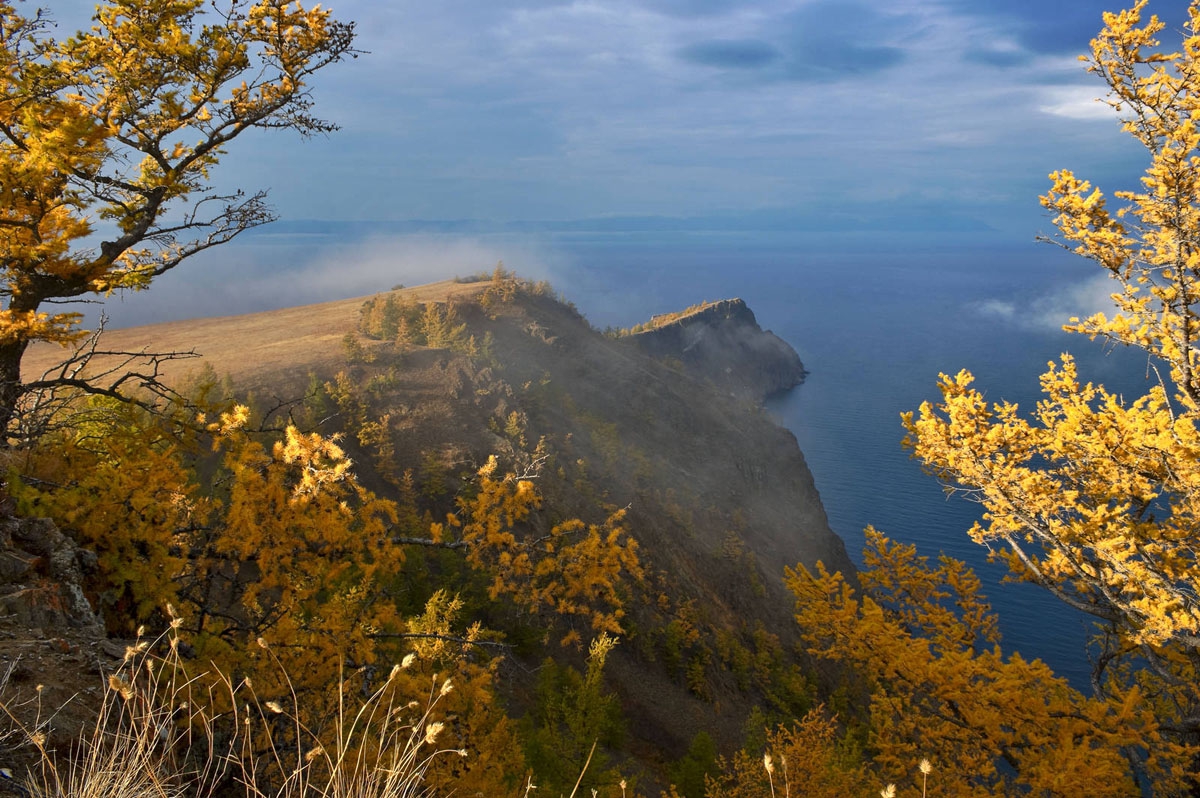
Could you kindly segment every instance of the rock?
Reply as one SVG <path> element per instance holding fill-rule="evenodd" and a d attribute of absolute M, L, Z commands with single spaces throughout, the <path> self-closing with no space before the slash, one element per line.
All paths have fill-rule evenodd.
<path fill-rule="evenodd" d="M 48 557 L 63 545 L 65 537 L 49 518 L 27 518 L 23 519 L 11 518 L 5 525 L 6 536 L 13 545 L 38 556 Z"/>
<path fill-rule="evenodd" d="M 789 389 L 802 382 L 806 373 L 798 355 L 792 347 L 773 333 L 761 329 L 753 313 L 743 300 L 734 298 L 706 304 L 690 312 L 653 317 L 648 328 L 629 336 L 643 351 L 659 359 L 677 358 L 693 375 L 709 380 L 722 390 L 757 401 L 770 394 Z"/>
<path fill-rule="evenodd" d="M 59 628 L 65 627 L 100 632 L 104 627 L 87 599 L 83 589 L 85 571 L 95 566 L 95 554 L 81 549 L 48 519 L 7 517 L 0 520 L 0 613 L 30 627 Z"/>

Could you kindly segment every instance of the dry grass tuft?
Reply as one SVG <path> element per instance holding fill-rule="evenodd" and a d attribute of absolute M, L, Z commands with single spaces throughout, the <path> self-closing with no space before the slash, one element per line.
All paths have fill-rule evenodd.
<path fill-rule="evenodd" d="M 201 798 L 242 792 L 247 798 L 413 798 L 430 794 L 425 775 L 435 757 L 450 754 L 464 757 L 467 751 L 437 748 L 436 741 L 445 724 L 433 718 L 440 699 L 450 691 L 450 681 L 433 679 L 425 705 L 396 702 L 395 677 L 413 663 L 409 656 L 392 670 L 386 681 L 352 708 L 341 702 L 330 734 L 319 735 L 304 724 L 302 708 L 293 692 L 290 702 L 259 698 L 247 679 L 236 683 L 226 676 L 189 676 L 180 656 L 176 625 L 160 639 L 130 647 L 121 668 L 109 677 L 96 722 L 68 752 L 49 749 L 43 722 L 23 726 L 6 704 L 0 706 L 12 721 L 13 733 L 37 752 L 37 764 L 19 780 L 32 798 Z M 220 713 L 214 707 L 232 707 Z"/>

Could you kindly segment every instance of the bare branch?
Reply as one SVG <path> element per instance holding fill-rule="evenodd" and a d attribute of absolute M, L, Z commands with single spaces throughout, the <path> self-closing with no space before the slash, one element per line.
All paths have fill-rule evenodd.
<path fill-rule="evenodd" d="M 18 443 L 26 443 L 67 422 L 66 415 L 80 394 L 103 396 L 153 412 L 160 412 L 164 403 L 188 404 L 183 396 L 163 382 L 160 376 L 162 365 L 168 362 L 199 357 L 195 351 L 177 352 L 130 352 L 99 349 L 99 343 L 108 319 L 102 315 L 97 328 L 61 362 L 43 372 L 39 378 L 25 382 L 22 387 L 11 425 L 10 437 Z M 88 371 L 92 364 L 112 360 L 95 371 Z"/>

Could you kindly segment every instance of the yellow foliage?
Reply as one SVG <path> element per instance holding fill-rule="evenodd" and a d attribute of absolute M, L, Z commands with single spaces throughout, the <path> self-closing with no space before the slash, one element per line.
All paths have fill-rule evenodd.
<path fill-rule="evenodd" d="M 214 662 L 224 672 L 248 676 L 263 701 L 302 696 L 311 729 L 335 716 L 343 669 L 370 680 L 411 652 L 422 664 L 396 677 L 396 690 L 417 700 L 435 674 L 453 677 L 454 688 L 441 702 L 449 716 L 443 733 L 448 745 L 471 750 L 471 758 L 451 757 L 430 766 L 431 783 L 490 795 L 514 792 L 526 769 L 515 729 L 493 697 L 497 659 L 482 656 L 497 639 L 465 616 L 459 596 L 436 587 L 422 610 L 407 615 L 395 588 L 406 566 L 405 550 L 412 544 L 463 551 L 462 567 L 483 569 L 496 588 L 492 595 L 549 617 L 580 618 L 597 630 L 617 630 L 622 613 L 621 582 L 640 575 L 635 547 L 616 518 L 595 527 L 567 521 L 542 540 L 532 536 L 531 514 L 541 502 L 532 482 L 502 475 L 494 458 L 482 469 L 476 492 L 460 499 L 460 510 L 447 527 L 432 523 L 427 538 L 397 537 L 399 506 L 362 487 L 336 440 L 290 428 L 275 436 L 250 432 L 251 412 L 241 405 L 216 415 L 196 433 L 113 400 L 92 400 L 89 410 L 20 455 L 8 484 L 22 514 L 48 516 L 98 554 L 101 568 L 92 592 L 100 596 L 112 629 L 130 635 L 141 623 L 164 624 L 161 609 L 169 602 L 180 609 L 183 628 L 198 663 Z"/>
<path fill-rule="evenodd" d="M 1177 640 L 1193 646 L 1200 642 L 1200 607 L 1197 603 L 1197 565 L 1191 539 L 1200 515 L 1200 443 L 1193 415 L 1173 409 L 1162 386 L 1153 386 L 1146 395 L 1128 404 L 1096 385 L 1079 383 L 1074 361 L 1066 355 L 1041 378 L 1046 398 L 1039 403 L 1033 420 L 1022 419 L 1011 405 L 988 406 L 967 373 L 942 378 L 942 405 L 923 404 L 917 416 L 906 416 L 910 445 L 938 474 L 968 487 L 987 509 L 984 522 L 970 531 L 977 542 L 1004 542 L 1017 572 L 1045 585 L 1069 603 L 1126 629 L 1133 643 L 1159 645 Z"/>
<path fill-rule="evenodd" d="M 220 459 L 216 490 L 206 490 L 186 461 L 205 456 L 199 440 L 188 441 L 118 405 L 107 403 L 105 413 L 46 442 L 23 468 L 27 476 L 43 474 L 59 488 L 34 489 L 35 481 L 10 480 L 23 514 L 49 515 L 99 554 L 103 582 L 97 586 L 113 628 L 124 633 L 152 620 L 167 601 L 184 609 L 197 651 L 243 673 L 257 655 L 245 643 L 258 639 L 290 648 L 288 671 L 300 674 L 300 687 L 336 683 L 338 663 L 345 657 L 362 666 L 375 660 L 377 634 L 403 630 L 393 605 L 375 586 L 402 566 L 402 550 L 390 544 L 387 528 L 395 518 L 394 506 L 358 486 L 341 451 L 333 442 L 290 429 L 268 449 L 243 430 L 249 411 L 238 406 L 211 424 L 213 457 Z"/>
<path fill-rule="evenodd" d="M 1051 173 L 1052 186 L 1041 202 L 1055 214 L 1058 243 L 1102 267 L 1114 281 L 1114 312 L 1071 321 L 1064 329 L 1146 351 L 1155 381 L 1141 396 L 1126 399 L 1080 378 L 1074 360 L 1066 354 L 1040 378 L 1044 397 L 1028 418 L 1009 403 L 988 404 L 968 372 L 940 377 L 941 401 L 904 416 L 908 446 L 948 487 L 982 503 L 986 513 L 970 532 L 975 541 L 998 548 L 1017 576 L 1039 583 L 1067 603 L 1096 617 L 1101 635 L 1095 677 L 1100 696 L 1116 702 L 1138 696 L 1138 708 L 1151 707 L 1178 741 L 1194 741 L 1200 732 L 1200 562 L 1194 540 L 1200 517 L 1200 376 L 1197 372 L 1200 330 L 1200 12 L 1200 2 L 1191 1 L 1180 51 L 1160 52 L 1157 37 L 1164 24 L 1154 16 L 1144 20 L 1145 0 L 1128 10 L 1108 15 L 1085 62 L 1109 87 L 1108 102 L 1124 116 L 1124 129 L 1146 148 L 1150 161 L 1139 190 L 1115 193 L 1123 205 L 1113 212 L 1100 190 L 1066 170 Z"/>
<path fill-rule="evenodd" d="M 594 632 L 620 633 L 624 602 L 620 590 L 623 577 L 642 578 L 636 543 L 622 526 L 623 510 L 610 515 L 602 525 L 587 524 L 575 518 L 553 526 L 548 533 L 534 538 L 526 528 L 522 535 L 522 525 L 541 501 L 530 479 L 496 478 L 497 461 L 494 455 L 480 470 L 477 494 L 460 501 L 460 510 L 449 519 L 451 527 L 460 527 L 462 540 L 468 544 L 468 561 L 493 575 L 488 590 L 492 599 L 507 595 L 534 613 L 544 609 L 561 616 L 574 616 L 586 621 Z M 579 642 L 579 633 L 571 629 L 562 643 Z"/>
<path fill-rule="evenodd" d="M 188 444 L 146 428 L 135 433 L 125 423 L 129 411 L 94 402 L 89 415 L 77 416 L 71 432 L 63 434 L 58 444 L 20 453 L 23 459 L 15 464 L 26 480 L 11 475 L 7 486 L 23 515 L 50 517 L 97 553 L 104 578 L 97 595 L 112 630 L 129 636 L 142 621 L 169 603 L 180 605 L 181 575 L 189 569 L 187 556 L 194 519 L 208 516 L 208 502 L 197 491 L 179 457 Z M 60 489 L 33 489 L 38 477 Z"/>
<path fill-rule="evenodd" d="M 767 738 L 767 751 L 764 755 L 739 750 L 731 760 L 722 759 L 720 765 L 721 775 L 707 778 L 705 798 L 771 798 L 776 795 L 810 798 L 872 798 L 879 794 L 870 776 L 840 739 L 838 724 L 821 706 L 812 710 L 799 720 L 770 732 Z"/>
<path fill-rule="evenodd" d="M 1011 790 L 1049 796 L 1137 795 L 1136 779 L 1149 774 L 1162 794 L 1173 794 L 1188 783 L 1174 768 L 1189 768 L 1197 748 L 1179 745 L 1162 733 L 1153 707 L 1143 700 L 1137 688 L 1106 698 L 1085 698 L 1038 660 L 1027 661 L 1015 654 L 1005 657 L 995 640 L 994 620 L 978 591 L 978 580 L 962 564 L 943 557 L 935 567 L 909 546 L 893 543 L 871 528 L 867 530 L 867 563 L 861 596 L 840 573 L 829 574 L 820 566 L 815 574 L 802 567 L 788 572 L 787 583 L 797 600 L 797 620 L 810 653 L 839 665 L 846 683 L 859 693 L 852 699 L 867 709 L 868 750 L 881 781 L 920 788 L 913 764 L 927 756 L 936 759 L 938 795 L 985 796 Z M 1141 748 L 1154 752 L 1150 762 L 1135 767 L 1126 753 Z"/>
<path fill-rule="evenodd" d="M 57 40 L 42 15 L 24 16 L 15 4 L 0 1 L 0 286 L 7 305 L 0 313 L 0 423 L 5 437 L 22 394 L 20 361 L 29 343 L 41 340 L 69 343 L 80 338 L 80 313 L 43 313 L 43 304 L 124 289 L 141 289 L 191 255 L 227 241 L 244 230 L 273 220 L 263 193 L 206 194 L 180 214 L 180 203 L 207 189 L 210 173 L 231 141 L 251 128 L 290 128 L 305 133 L 332 131 L 336 127 L 313 116 L 307 82 L 313 73 L 352 54 L 353 26 L 336 20 L 327 10 L 282 0 L 237 0 L 216 13 L 200 0 L 137 0 L 99 3 L 91 29 Z"/>

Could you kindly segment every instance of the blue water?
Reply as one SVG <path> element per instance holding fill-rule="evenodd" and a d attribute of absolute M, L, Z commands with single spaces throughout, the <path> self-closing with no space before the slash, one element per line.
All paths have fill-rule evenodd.
<path fill-rule="evenodd" d="M 1031 584 L 1001 583 L 1007 569 L 987 561 L 987 552 L 965 534 L 979 515 L 979 506 L 951 496 L 901 448 L 900 414 L 936 397 L 937 374 L 969 368 L 991 400 L 1007 399 L 1032 408 L 1046 363 L 1066 350 L 1076 354 L 1083 376 L 1127 392 L 1143 390 L 1144 362 L 1128 351 L 1107 352 L 1097 343 L 1061 331 L 1052 321 L 1094 274 L 1088 263 L 1044 244 L 944 240 L 935 245 L 887 237 L 758 236 L 740 241 L 715 237 L 687 241 L 575 242 L 589 290 L 579 295 L 581 308 L 597 323 L 617 325 L 704 299 L 740 294 L 763 324 L 794 345 L 811 374 L 802 386 L 769 404 L 779 421 L 795 433 L 816 480 L 830 523 L 859 563 L 865 525 L 871 524 L 894 539 L 916 543 L 925 555 L 945 553 L 973 564 L 984 580 L 984 589 L 1000 618 L 1004 648 L 1042 659 L 1081 689 L 1087 689 L 1090 668 L 1085 650 L 1091 621 Z M 1010 316 L 986 312 L 989 303 L 1012 309 Z M 1097 311 L 1084 300 L 1073 312 L 1080 314 Z M 1085 293 L 1103 298 L 1106 288 Z"/>
<path fill-rule="evenodd" d="M 435 277 L 411 265 L 414 245 L 420 257 L 446 260 L 444 276 L 490 269 L 499 257 L 518 272 L 547 277 L 599 327 L 624 326 L 704 300 L 736 296 L 744 298 L 761 322 L 795 346 L 810 373 L 804 385 L 771 403 L 770 410 L 795 433 L 813 473 L 832 526 L 856 559 L 868 524 L 933 556 L 943 551 L 979 568 L 988 596 L 1000 617 L 1005 649 L 1040 658 L 1084 689 L 1089 668 L 1084 648 L 1090 622 L 1031 585 L 1000 583 L 1005 570 L 986 561 L 986 551 L 966 537 L 979 508 L 945 493 L 902 449 L 899 414 L 935 397 L 937 374 L 969 368 L 992 400 L 1007 399 L 1031 408 L 1045 363 L 1067 349 L 1077 355 L 1083 376 L 1127 392 L 1144 391 L 1145 362 L 1127 351 L 1105 352 L 1100 345 L 1055 329 L 1069 312 L 1090 313 L 1089 299 L 1106 291 L 1082 291 L 1096 267 L 1047 245 L 967 235 L 926 238 L 896 234 L 639 233 L 605 235 L 477 236 L 466 245 L 455 239 L 397 237 L 360 246 L 349 240 L 259 236 L 226 248 L 222 255 L 168 276 L 145 296 L 127 300 L 111 310 L 118 325 L 175 316 L 240 312 L 363 294 Z M 389 251 L 398 265 L 389 272 Z"/>

